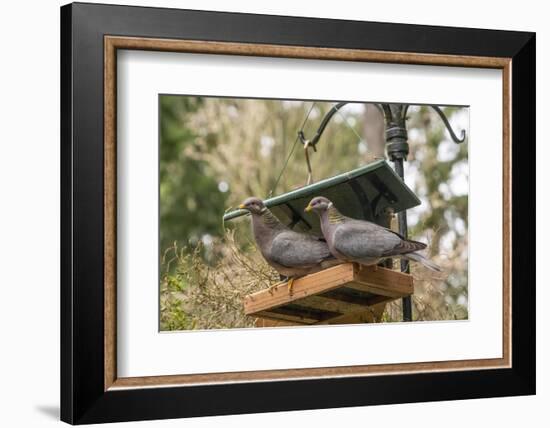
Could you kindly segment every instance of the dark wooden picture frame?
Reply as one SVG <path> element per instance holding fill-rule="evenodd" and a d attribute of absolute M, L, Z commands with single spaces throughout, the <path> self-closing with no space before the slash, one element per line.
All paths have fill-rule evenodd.
<path fill-rule="evenodd" d="M 61 8 L 61 189 L 62 193 L 61 244 L 61 419 L 74 424 L 335 407 L 535 394 L 535 169 L 535 35 L 531 33 L 379 23 L 86 4 L 71 4 Z M 322 368 L 140 378 L 116 378 L 116 50 L 126 49 L 297 58 L 476 67 L 501 69 L 503 74 L 503 249 L 503 355 L 501 359 Z"/>

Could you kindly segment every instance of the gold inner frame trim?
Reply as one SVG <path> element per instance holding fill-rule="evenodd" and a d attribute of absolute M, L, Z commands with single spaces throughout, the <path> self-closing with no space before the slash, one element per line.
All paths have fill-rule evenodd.
<path fill-rule="evenodd" d="M 409 373 L 505 368 L 511 367 L 511 217 L 511 188 L 512 184 L 511 145 L 511 58 L 446 55 L 295 46 L 146 38 L 110 36 L 104 36 L 104 330 L 104 391 L 112 389 L 154 387 L 279 380 L 291 380 L 311 378 L 328 378 L 402 374 Z M 116 179 L 116 80 L 116 54 L 118 49 L 271 57 L 427 65 L 502 69 L 503 87 L 503 220 L 503 358 L 411 363 L 272 370 L 121 378 L 117 377 L 116 356 Z"/>

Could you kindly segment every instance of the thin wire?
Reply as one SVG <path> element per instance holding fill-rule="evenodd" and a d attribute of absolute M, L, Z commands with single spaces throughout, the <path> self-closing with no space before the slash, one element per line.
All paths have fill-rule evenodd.
<path fill-rule="evenodd" d="M 349 123 L 347 119 L 340 110 L 341 109 L 337 109 L 337 112 L 346 124 L 352 131 L 357 137 L 359 140 L 359 142 L 363 141 L 363 139 L 354 128 Z"/>
<path fill-rule="evenodd" d="M 337 109 L 337 112 L 346 124 L 352 131 L 357 137 L 359 141 L 358 142 L 360 143 L 365 141 L 351 125 L 347 120 L 347 119 L 340 110 L 341 109 Z M 371 153 L 374 157 L 374 152 L 372 152 L 369 148 L 367 144 L 365 144 L 366 148 L 366 153 Z M 377 155 L 375 158 L 379 158 Z"/>
<path fill-rule="evenodd" d="M 293 153 L 299 140 L 299 134 L 298 132 L 296 138 L 288 155 L 278 176 L 273 186 L 269 192 L 267 198 L 270 198 L 279 183 L 283 173 L 284 172 Z M 302 131 L 315 105 L 315 102 L 313 102 L 307 114 L 304 119 L 300 128 L 300 131 Z"/>

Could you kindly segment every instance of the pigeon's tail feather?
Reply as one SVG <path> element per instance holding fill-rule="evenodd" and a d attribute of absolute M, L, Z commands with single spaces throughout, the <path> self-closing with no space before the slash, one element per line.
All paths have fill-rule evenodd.
<path fill-rule="evenodd" d="M 443 272 L 442 268 L 432 261 L 428 259 L 422 255 L 418 253 L 409 253 L 407 254 L 402 256 L 403 258 L 421 263 L 423 265 L 427 268 L 433 271 L 438 272 Z"/>

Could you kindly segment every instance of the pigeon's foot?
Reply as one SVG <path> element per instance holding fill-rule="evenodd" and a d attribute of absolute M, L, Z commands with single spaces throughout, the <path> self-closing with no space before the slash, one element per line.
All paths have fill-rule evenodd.
<path fill-rule="evenodd" d="M 293 290 L 294 278 L 290 278 L 287 284 L 288 292 L 291 296 L 293 294 Z"/>
<path fill-rule="evenodd" d="M 274 292 L 277 287 L 280 283 L 276 283 L 272 285 L 268 288 L 268 292 L 271 294 L 269 295 L 273 295 Z"/>

